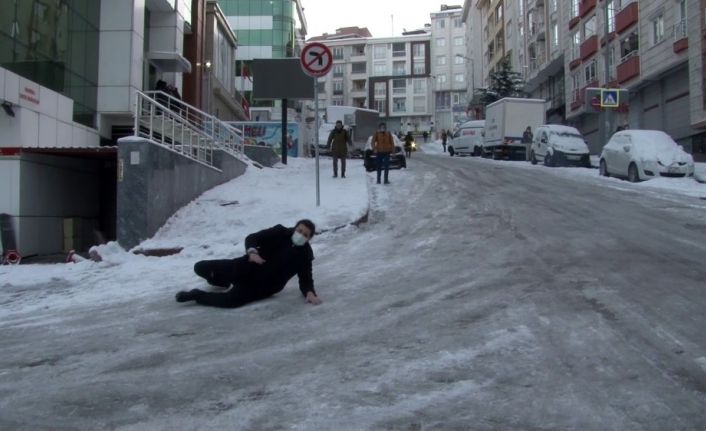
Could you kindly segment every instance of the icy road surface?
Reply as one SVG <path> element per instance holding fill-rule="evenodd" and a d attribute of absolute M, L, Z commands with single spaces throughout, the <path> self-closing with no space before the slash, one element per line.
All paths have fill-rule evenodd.
<path fill-rule="evenodd" d="M 223 310 L 173 302 L 175 291 L 200 285 L 184 257 L 122 262 L 126 276 L 114 268 L 86 272 L 82 277 L 58 276 L 33 286 L 0 282 L 0 377 L 0 429 L 243 430 L 471 429 L 478 430 L 628 430 L 703 429 L 706 419 L 706 202 L 698 197 L 655 192 L 613 180 L 566 175 L 559 170 L 519 167 L 509 163 L 415 153 L 407 170 L 391 172 L 392 186 L 377 186 L 352 162 L 348 179 L 370 189 L 370 223 L 332 231 L 315 238 L 315 285 L 325 303 L 317 307 L 304 305 L 294 279 L 284 291 L 272 299 L 235 310 Z M 150 285 L 135 289 L 140 280 L 129 268 L 140 264 Z M 184 229 L 175 229 L 184 241 L 199 242 Z M 111 288 L 90 295 L 94 284 Z"/>

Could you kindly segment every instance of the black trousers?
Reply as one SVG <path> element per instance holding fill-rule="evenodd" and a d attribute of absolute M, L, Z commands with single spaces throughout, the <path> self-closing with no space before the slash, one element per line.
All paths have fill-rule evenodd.
<path fill-rule="evenodd" d="M 194 267 L 195 273 L 205 279 L 211 285 L 225 287 L 232 285 L 231 289 L 225 292 L 209 292 L 197 289 L 193 290 L 196 302 L 203 305 L 225 308 L 234 308 L 269 297 L 280 291 L 281 287 L 275 286 L 257 264 L 249 262 L 247 255 L 236 259 L 198 261 Z"/>

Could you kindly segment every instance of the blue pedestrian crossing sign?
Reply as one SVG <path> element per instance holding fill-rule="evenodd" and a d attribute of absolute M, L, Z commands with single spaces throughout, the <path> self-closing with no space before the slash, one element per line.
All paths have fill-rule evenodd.
<path fill-rule="evenodd" d="M 620 89 L 601 89 L 600 94 L 600 106 L 604 108 L 615 108 L 619 107 L 619 99 Z"/>

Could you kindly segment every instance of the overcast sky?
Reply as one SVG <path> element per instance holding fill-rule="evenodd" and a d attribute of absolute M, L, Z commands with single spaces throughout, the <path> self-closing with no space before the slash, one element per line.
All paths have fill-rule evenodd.
<path fill-rule="evenodd" d="M 374 37 L 387 37 L 393 35 L 393 22 L 390 15 L 394 15 L 394 35 L 400 35 L 403 29 L 411 30 L 422 28 L 424 24 L 430 22 L 430 13 L 440 10 L 441 4 L 458 5 L 464 5 L 462 0 L 439 1 L 435 0 L 301 0 L 308 26 L 307 38 L 321 35 L 325 32 L 333 34 L 336 28 L 351 26 L 368 27 Z"/>

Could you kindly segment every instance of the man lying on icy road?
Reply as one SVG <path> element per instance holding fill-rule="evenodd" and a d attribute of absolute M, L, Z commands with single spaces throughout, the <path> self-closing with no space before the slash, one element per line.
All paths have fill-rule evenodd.
<path fill-rule="evenodd" d="M 312 272 L 313 250 L 308 242 L 315 235 L 315 224 L 309 220 L 305 219 L 297 222 L 294 228 L 289 228 L 279 225 L 248 235 L 245 240 L 246 255 L 235 259 L 198 261 L 194 267 L 194 271 L 211 285 L 231 288 L 224 292 L 209 292 L 198 289 L 178 292 L 176 296 L 177 302 L 195 301 L 199 304 L 227 308 L 233 308 L 272 296 L 282 290 L 290 279 L 296 274 L 299 280 L 299 287 L 307 302 L 316 305 L 322 303 L 314 290 Z"/>

